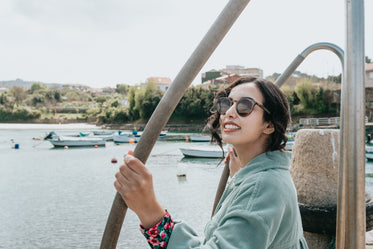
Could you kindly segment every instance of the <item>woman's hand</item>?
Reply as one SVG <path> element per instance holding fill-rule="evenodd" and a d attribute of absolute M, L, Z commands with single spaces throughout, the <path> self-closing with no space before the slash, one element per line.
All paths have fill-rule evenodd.
<path fill-rule="evenodd" d="M 155 196 L 153 185 L 152 176 L 150 172 L 140 160 L 130 155 L 127 155 L 124 160 L 124 164 L 119 167 L 119 171 L 115 174 L 116 180 L 114 183 L 116 189 L 126 203 L 128 207 L 136 213 L 140 220 L 144 228 L 149 228 L 153 226 L 161 220 L 165 214 L 165 210 L 160 205 Z"/>
<path fill-rule="evenodd" d="M 234 148 L 233 148 L 230 146 L 227 147 L 228 152 L 227 155 L 226 159 L 227 161 L 229 157 L 229 163 L 230 175 L 231 179 L 235 174 L 235 173 L 241 169 L 241 163 L 236 153 L 235 152 Z"/>

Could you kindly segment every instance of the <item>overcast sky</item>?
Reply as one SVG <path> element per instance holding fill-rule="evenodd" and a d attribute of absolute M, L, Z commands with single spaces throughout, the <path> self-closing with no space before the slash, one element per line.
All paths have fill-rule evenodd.
<path fill-rule="evenodd" d="M 168 77 L 173 80 L 216 18 L 228 2 L 227 0 L 144 0 L 140 1 L 120 0 L 0 0 L 0 81 L 20 78 L 26 81 L 39 81 L 47 83 L 79 83 L 96 87 L 113 86 L 119 83 L 134 85 L 146 81 L 147 77 L 156 76 Z M 223 68 L 227 65 L 237 65 L 262 68 L 265 77 L 275 72 L 281 73 L 300 52 L 313 43 L 322 42 L 331 42 L 345 49 L 345 0 L 252 0 L 248 5 L 227 35 L 203 68 L 201 72 Z M 317 51 L 310 55 L 298 69 L 303 72 L 320 76 L 335 75 L 342 71 L 338 58 L 330 51 Z M 365 54 L 373 60 L 373 0 L 365 0 Z M 199 73 L 193 84 L 199 83 L 201 77 Z"/>

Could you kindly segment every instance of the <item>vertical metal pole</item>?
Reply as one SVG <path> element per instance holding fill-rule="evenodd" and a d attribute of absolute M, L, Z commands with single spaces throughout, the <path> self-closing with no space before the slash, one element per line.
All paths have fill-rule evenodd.
<path fill-rule="evenodd" d="M 145 163 L 162 129 L 164 128 L 176 106 L 186 90 L 213 52 L 222 40 L 233 24 L 250 1 L 251 0 L 230 0 L 216 20 L 180 71 L 153 113 L 145 128 L 140 140 L 134 152 L 134 156 Z M 111 249 L 116 247 L 123 221 L 127 210 L 127 206 L 118 193 L 116 193 L 107 222 L 101 243 L 100 249 Z"/>
<path fill-rule="evenodd" d="M 364 0 L 346 0 L 346 43 L 344 73 L 344 86 L 342 86 L 342 101 L 341 142 L 341 168 L 338 204 L 343 204 L 339 207 L 336 249 L 342 249 L 346 248 L 353 249 L 358 249 L 365 248 L 366 217 L 365 210 L 365 147 L 364 143 L 365 129 L 365 88 L 364 79 L 365 75 L 364 68 Z"/>

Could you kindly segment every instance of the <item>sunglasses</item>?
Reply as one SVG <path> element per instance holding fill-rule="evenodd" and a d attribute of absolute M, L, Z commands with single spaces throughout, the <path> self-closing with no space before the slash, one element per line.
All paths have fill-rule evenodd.
<path fill-rule="evenodd" d="M 217 112 L 222 115 L 225 115 L 229 108 L 235 103 L 236 103 L 236 111 L 239 116 L 244 117 L 248 116 L 253 110 L 254 106 L 257 105 L 265 111 L 266 113 L 270 114 L 270 111 L 261 104 L 260 104 L 250 97 L 243 97 L 238 100 L 234 100 L 230 98 L 226 97 L 222 97 L 218 99 L 217 100 L 216 104 Z"/>

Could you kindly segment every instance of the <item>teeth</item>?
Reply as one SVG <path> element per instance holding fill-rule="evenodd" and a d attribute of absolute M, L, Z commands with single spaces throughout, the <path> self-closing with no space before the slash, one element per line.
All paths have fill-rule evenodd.
<path fill-rule="evenodd" d="M 235 125 L 230 124 L 223 126 L 228 129 L 238 129 L 239 127 Z"/>

